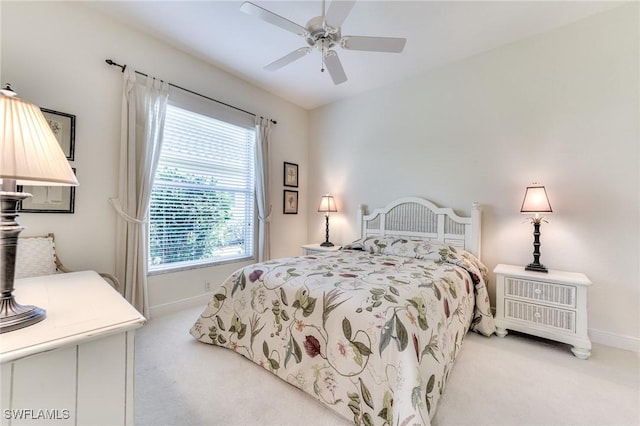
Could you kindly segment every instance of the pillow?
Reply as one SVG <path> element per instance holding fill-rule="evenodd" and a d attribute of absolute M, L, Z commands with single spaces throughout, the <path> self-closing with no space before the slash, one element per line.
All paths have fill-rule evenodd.
<path fill-rule="evenodd" d="M 450 263 L 461 267 L 465 269 L 471 274 L 474 284 L 478 284 L 482 277 L 487 283 L 488 269 L 476 256 L 462 248 L 453 246 L 435 241 L 413 237 L 400 237 L 386 236 L 380 237 L 374 236 L 363 239 L 357 240 L 350 244 L 343 247 L 343 249 L 362 250 L 374 254 L 382 254 L 409 257 L 425 260 L 431 260 L 440 263 Z"/>
<path fill-rule="evenodd" d="M 402 256 L 409 256 L 424 260 L 431 260 L 441 262 L 445 262 L 455 258 L 457 254 L 455 248 L 446 244 L 426 239 L 417 239 L 396 239 L 383 250 L 383 254 L 390 254 Z"/>
<path fill-rule="evenodd" d="M 426 239 L 401 237 L 395 236 L 385 236 L 381 237 L 373 236 L 358 240 L 344 247 L 345 249 L 358 250 L 362 250 L 374 254 L 384 254 L 424 259 L 439 260 L 443 261 L 445 256 L 451 252 L 451 247 L 445 244 Z"/>
<path fill-rule="evenodd" d="M 411 239 L 396 237 L 384 237 L 382 238 L 376 238 L 373 244 L 377 247 L 381 249 L 381 254 L 395 255 L 399 256 L 412 257 L 423 260 L 430 260 L 440 263 L 449 263 L 461 267 L 469 272 L 475 284 L 479 284 L 479 278 L 482 277 L 487 281 L 488 273 L 488 268 L 475 256 L 463 248 L 457 247 L 431 240 L 415 238 Z"/>
<path fill-rule="evenodd" d="M 351 250 L 362 251 L 363 249 L 363 240 L 356 240 L 349 244 L 346 244 L 341 247 L 341 250 Z"/>
<path fill-rule="evenodd" d="M 344 246 L 343 249 L 367 251 L 372 254 L 383 254 L 417 258 L 420 259 L 451 263 L 466 262 L 481 270 L 486 267 L 472 254 L 462 248 L 453 246 L 436 241 L 415 237 L 381 236 L 383 237 L 374 236 L 357 240 L 350 244 Z"/>

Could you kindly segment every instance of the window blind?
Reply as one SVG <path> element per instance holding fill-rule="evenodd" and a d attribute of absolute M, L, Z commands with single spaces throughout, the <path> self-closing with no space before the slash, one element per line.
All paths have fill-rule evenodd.
<path fill-rule="evenodd" d="M 248 258 L 253 256 L 254 236 L 254 154 L 255 132 L 252 128 L 242 127 L 171 104 L 167 108 L 161 153 L 151 196 L 149 223 L 149 271 Z"/>

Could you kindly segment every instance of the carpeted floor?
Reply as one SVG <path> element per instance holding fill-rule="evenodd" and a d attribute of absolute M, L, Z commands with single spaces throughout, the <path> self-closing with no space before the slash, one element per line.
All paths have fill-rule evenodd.
<path fill-rule="evenodd" d="M 591 358 L 585 361 L 575 358 L 567 346 L 525 336 L 510 334 L 505 338 L 487 338 L 470 332 L 465 340 L 432 423 L 441 425 L 640 425 L 640 354 L 594 344 Z M 154 319 L 138 331 L 136 339 L 136 367 L 135 418 L 137 426 L 152 425 L 346 425 L 351 423 L 339 417 L 306 394 L 294 388 L 232 351 L 198 342 L 189 335 L 189 329 L 204 307 L 199 307 Z"/>

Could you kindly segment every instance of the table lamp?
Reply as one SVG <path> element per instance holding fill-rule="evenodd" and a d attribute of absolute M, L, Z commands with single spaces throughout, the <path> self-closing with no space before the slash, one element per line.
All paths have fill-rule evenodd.
<path fill-rule="evenodd" d="M 320 204 L 318 208 L 318 212 L 325 212 L 326 228 L 325 236 L 326 234 L 325 242 L 321 243 L 321 246 L 326 247 L 331 247 L 335 245 L 329 241 L 329 212 L 338 212 L 335 204 L 334 197 L 329 195 L 322 196 Z"/>
<path fill-rule="evenodd" d="M 544 186 L 534 183 L 533 185 L 526 188 L 525 195 L 521 209 L 521 214 L 535 214 L 531 218 L 531 222 L 534 226 L 534 250 L 533 254 L 534 258 L 533 262 L 526 266 L 525 270 L 541 272 L 549 272 L 539 261 L 540 255 L 540 226 L 542 221 L 546 221 L 539 215 L 542 213 L 551 213 L 552 211 L 546 191 Z"/>
<path fill-rule="evenodd" d="M 27 193 L 17 192 L 17 185 L 72 186 L 77 186 L 78 182 L 58 142 L 42 112 L 38 107 L 17 97 L 8 84 L 0 92 L 0 176 L 2 183 L 0 194 L 1 209 L 0 238 L 0 259 L 2 263 L 0 270 L 1 295 L 0 302 L 0 333 L 8 332 L 26 327 L 43 320 L 46 315 L 45 310 L 35 306 L 18 304 L 13 294 L 18 235 L 24 228 L 16 221 L 18 203 L 32 195 Z"/>

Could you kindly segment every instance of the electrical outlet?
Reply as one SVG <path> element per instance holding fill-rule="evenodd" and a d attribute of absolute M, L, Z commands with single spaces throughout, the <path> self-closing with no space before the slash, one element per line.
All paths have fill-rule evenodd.
<path fill-rule="evenodd" d="M 211 282 L 209 281 L 205 281 L 204 284 L 204 291 L 206 292 L 210 292 L 211 290 Z"/>

